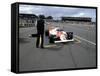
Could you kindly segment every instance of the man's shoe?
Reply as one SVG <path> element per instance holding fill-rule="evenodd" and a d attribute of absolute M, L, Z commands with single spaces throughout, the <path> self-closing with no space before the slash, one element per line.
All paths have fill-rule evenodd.
<path fill-rule="evenodd" d="M 42 46 L 41 48 L 43 49 L 45 47 Z"/>
<path fill-rule="evenodd" d="M 39 48 L 37 45 L 36 48 Z"/>

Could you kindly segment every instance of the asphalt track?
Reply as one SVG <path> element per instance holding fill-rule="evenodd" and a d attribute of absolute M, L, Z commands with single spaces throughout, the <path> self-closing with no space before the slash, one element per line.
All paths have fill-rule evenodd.
<path fill-rule="evenodd" d="M 69 31 L 74 33 L 74 37 L 75 41 L 74 42 L 70 42 L 62 44 L 63 43 L 55 44 L 49 44 L 48 39 L 48 38 L 44 36 L 45 39 L 44 44 L 45 42 L 45 47 L 44 49 L 38 48 L 37 49 L 35 45 L 36 43 L 36 37 L 32 38 L 29 37 L 30 34 L 35 34 L 36 32 L 36 27 L 19 28 L 19 41 L 20 39 L 19 46 L 19 67 L 20 71 L 28 71 L 41 70 L 58 69 L 63 69 L 80 68 L 95 67 L 96 65 L 96 25 L 82 24 L 74 24 L 66 23 L 56 22 L 52 22 L 50 23 L 54 26 L 58 26 L 65 30 L 65 31 Z M 46 25 L 45 30 L 47 27 Z"/>

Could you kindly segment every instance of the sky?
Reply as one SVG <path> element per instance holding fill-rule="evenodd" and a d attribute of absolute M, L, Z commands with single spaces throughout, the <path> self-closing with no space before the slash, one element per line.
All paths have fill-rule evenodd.
<path fill-rule="evenodd" d="M 30 14 L 34 14 L 38 15 L 42 14 L 46 16 L 53 16 L 55 20 L 56 19 L 61 19 L 62 16 L 71 17 L 88 17 L 92 18 L 92 20 L 93 22 L 97 20 L 95 20 L 96 18 L 96 9 L 91 8 L 93 9 L 87 8 L 83 8 L 69 7 L 65 7 L 51 6 L 47 6 L 33 5 L 19 5 L 19 13 Z"/>

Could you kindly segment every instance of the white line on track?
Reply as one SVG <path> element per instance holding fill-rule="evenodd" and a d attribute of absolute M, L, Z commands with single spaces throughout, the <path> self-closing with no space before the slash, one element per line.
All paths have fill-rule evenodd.
<path fill-rule="evenodd" d="M 93 42 L 88 40 L 76 35 L 73 35 L 78 38 L 91 44 L 95 45 L 97 44 Z"/>

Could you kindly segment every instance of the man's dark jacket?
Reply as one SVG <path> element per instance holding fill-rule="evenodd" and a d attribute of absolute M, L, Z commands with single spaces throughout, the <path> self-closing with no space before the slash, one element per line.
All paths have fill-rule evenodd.
<path fill-rule="evenodd" d="M 37 21 L 37 33 L 40 34 L 44 34 L 44 21 L 45 20 L 41 19 Z"/>

